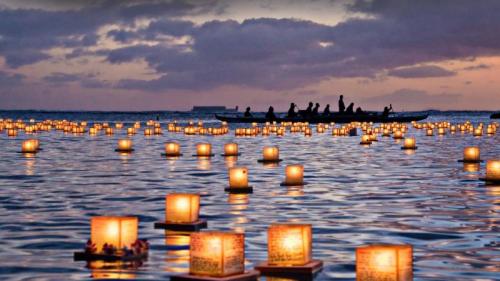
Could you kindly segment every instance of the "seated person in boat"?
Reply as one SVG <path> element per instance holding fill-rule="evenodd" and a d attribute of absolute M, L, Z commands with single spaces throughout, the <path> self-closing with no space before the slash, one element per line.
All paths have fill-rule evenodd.
<path fill-rule="evenodd" d="M 340 95 L 339 102 L 338 100 L 339 113 L 342 114 L 345 112 L 345 105 L 343 99 L 343 95 Z"/>
<path fill-rule="evenodd" d="M 290 107 L 287 114 L 287 118 L 293 118 L 297 117 L 297 112 L 295 112 L 295 107 L 296 107 L 295 103 L 292 103 L 291 102 Z"/>
<path fill-rule="evenodd" d="M 314 109 L 313 108 L 311 116 L 318 116 L 319 114 L 319 110 L 320 104 L 318 103 L 316 103 Z"/>
<path fill-rule="evenodd" d="M 393 108 L 392 109 L 392 104 L 390 104 L 390 107 L 385 106 L 382 114 L 384 117 L 388 117 L 390 112 L 392 112 Z"/>
<path fill-rule="evenodd" d="M 325 116 L 329 116 L 331 114 L 330 110 L 330 106 L 328 103 L 325 107 L 322 115 Z"/>
<path fill-rule="evenodd" d="M 244 117 L 253 117 L 253 116 L 250 111 L 251 111 L 251 108 L 249 107 L 247 107 L 244 113 Z"/>
<path fill-rule="evenodd" d="M 271 105 L 268 110 L 268 111 L 265 116 L 267 118 L 265 119 L 271 120 L 275 120 L 276 118 L 276 116 L 274 112 L 274 109 Z"/>
<path fill-rule="evenodd" d="M 356 111 L 354 112 L 359 115 L 360 114 L 365 114 L 365 112 L 360 108 L 362 107 L 357 107 Z"/>
<path fill-rule="evenodd" d="M 354 114 L 354 103 L 350 103 L 346 110 L 345 111 L 346 114 Z"/>

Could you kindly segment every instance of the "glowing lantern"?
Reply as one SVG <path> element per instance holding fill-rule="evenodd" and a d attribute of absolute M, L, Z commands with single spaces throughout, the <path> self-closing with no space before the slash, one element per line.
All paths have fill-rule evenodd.
<path fill-rule="evenodd" d="M 118 146 L 117 151 L 119 151 L 128 152 L 133 150 L 132 147 L 132 140 L 128 139 L 120 139 L 118 142 Z"/>
<path fill-rule="evenodd" d="M 382 136 L 386 137 L 390 136 L 390 130 L 388 129 L 384 129 L 382 135 Z"/>
<path fill-rule="evenodd" d="M 479 162 L 480 160 L 480 151 L 479 147 L 466 147 L 464 148 L 463 157 L 463 162 L 471 162 L 469 163 Z"/>
<path fill-rule="evenodd" d="M 279 161 L 279 148 L 274 146 L 272 147 L 264 147 L 263 150 L 263 161 L 266 161 L 273 162 Z"/>
<path fill-rule="evenodd" d="M 114 133 L 112 128 L 110 127 L 106 128 L 105 131 L 106 135 L 113 135 Z"/>
<path fill-rule="evenodd" d="M 356 251 L 356 280 L 363 281 L 408 281 L 413 280 L 412 267 L 412 245 L 370 245 L 357 248 Z"/>
<path fill-rule="evenodd" d="M 25 153 L 36 153 L 38 149 L 38 144 L 37 140 L 31 139 L 29 139 L 22 142 L 22 152 Z"/>
<path fill-rule="evenodd" d="M 127 134 L 130 135 L 134 135 L 136 133 L 135 128 L 131 127 L 129 128 L 127 128 Z"/>
<path fill-rule="evenodd" d="M 244 273 L 244 233 L 216 232 L 199 232 L 191 234 L 190 249 L 190 274 L 213 277 L 222 277 Z"/>
<path fill-rule="evenodd" d="M 483 131 L 482 128 L 476 128 L 473 133 L 473 136 L 479 137 L 483 135 Z"/>
<path fill-rule="evenodd" d="M 487 181 L 500 182 L 500 160 L 488 160 L 486 166 L 486 179 Z"/>
<path fill-rule="evenodd" d="M 404 139 L 404 141 L 402 149 L 416 149 L 416 139 L 413 137 L 408 137 Z"/>
<path fill-rule="evenodd" d="M 170 142 L 165 144 L 165 152 L 166 156 L 179 156 L 181 155 L 180 150 L 180 146 L 178 143 L 174 142 Z"/>
<path fill-rule="evenodd" d="M 229 187 L 232 188 L 248 188 L 248 169 L 243 167 L 232 167 L 234 168 L 229 168 Z"/>
<path fill-rule="evenodd" d="M 403 139 L 404 135 L 403 135 L 402 131 L 398 130 L 396 130 L 393 135 L 393 138 L 396 139 Z"/>
<path fill-rule="evenodd" d="M 8 129 L 7 132 L 7 136 L 12 137 L 18 136 L 17 135 L 17 130 L 13 129 Z"/>
<path fill-rule="evenodd" d="M 361 139 L 360 144 L 365 145 L 369 145 L 371 144 L 371 140 L 370 135 L 362 135 Z"/>
<path fill-rule="evenodd" d="M 303 185 L 304 183 L 303 179 L 304 173 L 304 169 L 303 165 L 287 165 L 285 169 L 285 180 L 284 185 Z"/>
<path fill-rule="evenodd" d="M 198 143 L 196 146 L 197 152 L 197 156 L 208 157 L 212 156 L 211 148 L 211 144 L 209 143 Z"/>
<path fill-rule="evenodd" d="M 239 155 L 238 150 L 238 144 L 234 143 L 228 143 L 224 145 L 224 156 L 237 156 Z"/>
<path fill-rule="evenodd" d="M 192 223 L 197 221 L 199 216 L 200 202 L 200 196 L 197 194 L 170 194 L 166 196 L 166 223 Z"/>
<path fill-rule="evenodd" d="M 305 224 L 272 224 L 268 230 L 268 264 L 276 266 L 299 266 L 307 264 L 311 261 L 312 253 L 312 234 L 311 225 Z"/>
<path fill-rule="evenodd" d="M 433 129 L 430 129 L 430 128 L 426 130 L 426 136 L 433 136 L 434 134 L 434 133 Z"/>
<path fill-rule="evenodd" d="M 126 247 L 130 249 L 132 244 L 137 240 L 138 226 L 138 221 L 137 217 L 91 217 L 91 240 L 95 245 L 98 252 L 102 250 L 104 245 L 113 246 L 119 249 Z"/>
<path fill-rule="evenodd" d="M 153 135 L 153 129 L 149 128 L 145 128 L 144 133 L 145 136 L 149 136 Z"/>
<path fill-rule="evenodd" d="M 440 127 L 439 129 L 438 127 L 438 135 L 445 135 L 446 133 L 445 128 Z"/>

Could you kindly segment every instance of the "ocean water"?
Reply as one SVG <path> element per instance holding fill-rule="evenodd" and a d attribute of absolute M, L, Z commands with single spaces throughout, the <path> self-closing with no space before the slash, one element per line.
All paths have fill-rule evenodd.
<path fill-rule="evenodd" d="M 313 257 L 325 261 L 324 269 L 314 280 L 355 280 L 355 248 L 368 243 L 408 243 L 414 246 L 414 280 L 499 280 L 500 272 L 499 230 L 500 216 L 500 186 L 486 186 L 479 179 L 484 171 L 484 163 L 472 170 L 456 160 L 461 158 L 463 146 L 480 145 L 483 159 L 500 158 L 500 135 L 477 137 L 460 133 L 443 136 L 426 137 L 424 132 L 411 129 L 409 134 L 416 136 L 418 148 L 413 154 L 400 149 L 401 144 L 390 138 L 379 137 L 379 142 L 367 147 L 359 145 L 359 137 L 333 137 L 328 133 L 305 137 L 299 134 L 289 134 L 285 137 L 234 137 L 234 131 L 224 136 L 187 136 L 168 132 L 164 128 L 164 135 L 147 137 L 140 133 L 132 137 L 135 150 L 131 155 L 122 155 L 114 151 L 118 139 L 125 136 L 125 129 L 112 136 L 101 134 L 97 136 L 65 134 L 55 131 L 36 134 L 44 149 L 33 158 L 28 158 L 19 153 L 21 140 L 30 137 L 22 134 L 12 139 L 0 132 L 0 280 L 89 280 L 103 278 L 146 280 L 166 280 L 170 275 L 188 271 L 188 237 L 153 229 L 153 223 L 164 219 L 164 195 L 173 192 L 201 193 L 201 217 L 207 219 L 210 230 L 233 230 L 245 232 L 246 265 L 249 269 L 267 257 L 266 231 L 269 224 L 277 222 L 300 222 L 313 224 Z M 122 267 L 73 261 L 73 252 L 82 250 L 90 234 L 89 218 L 97 215 L 130 215 L 139 217 L 139 237 L 149 239 L 151 246 L 148 260 L 140 265 Z M 192 115 L 185 113 L 80 113 L 0 112 L 0 118 L 89 120 L 94 121 L 143 121 L 159 117 L 163 124 L 174 119 L 183 121 L 201 118 L 208 124 L 217 123 L 210 115 Z M 227 168 L 235 166 L 247 166 L 254 193 L 247 195 L 230 195 L 224 192 L 228 180 Z M 280 186 L 286 164 L 304 164 L 306 186 L 289 188 Z M 433 113 L 428 121 L 474 122 L 490 122 L 488 113 L 454 113 Z M 264 145 L 278 145 L 284 161 L 276 166 L 267 166 L 257 163 Z M 161 156 L 164 142 L 173 140 L 181 143 L 184 156 L 173 161 Z M 197 142 L 211 142 L 216 156 L 209 160 L 200 160 L 191 156 Z M 234 141 L 239 144 L 242 155 L 235 159 L 224 159 L 220 155 L 224 143 Z"/>

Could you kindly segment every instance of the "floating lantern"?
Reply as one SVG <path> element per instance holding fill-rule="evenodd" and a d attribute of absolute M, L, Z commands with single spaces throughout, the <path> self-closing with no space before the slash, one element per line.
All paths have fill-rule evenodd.
<path fill-rule="evenodd" d="M 396 130 L 393 135 L 393 139 L 400 140 L 398 139 L 403 139 L 404 137 L 403 133 L 401 132 L 403 131 L 397 130 Z"/>
<path fill-rule="evenodd" d="M 488 160 L 486 164 L 486 177 L 485 179 L 487 182 L 500 183 L 500 160 Z"/>
<path fill-rule="evenodd" d="M 400 148 L 404 149 L 411 150 L 417 149 L 416 143 L 416 139 L 413 137 L 408 137 L 404 139 L 403 146 Z"/>
<path fill-rule="evenodd" d="M 412 245 L 370 245 L 357 248 L 356 251 L 356 280 L 365 281 L 408 281 L 413 280 L 412 267 Z"/>
<path fill-rule="evenodd" d="M 434 134 L 434 133 L 433 129 L 430 128 L 426 130 L 426 136 L 433 136 Z"/>
<path fill-rule="evenodd" d="M 365 135 L 367 134 L 363 135 L 362 135 L 361 139 L 360 144 L 365 145 L 369 145 L 371 144 L 370 135 Z"/>
<path fill-rule="evenodd" d="M 180 146 L 178 143 L 174 142 L 167 142 L 169 143 L 165 143 L 165 156 L 173 157 L 177 157 L 182 155 L 180 152 Z"/>
<path fill-rule="evenodd" d="M 166 196 L 165 205 L 166 212 L 165 213 L 165 222 L 158 222 L 154 224 L 155 228 L 159 228 L 171 230 L 184 231 L 198 231 L 199 229 L 207 227 L 207 221 L 199 219 L 200 199 L 200 194 L 186 194 L 176 193 L 174 194 L 170 194 Z"/>
<path fill-rule="evenodd" d="M 463 159 L 461 162 L 471 163 L 475 163 L 480 162 L 480 151 L 479 147 L 473 146 L 469 147 L 465 147 L 463 153 Z"/>
<path fill-rule="evenodd" d="M 7 132 L 7 136 L 12 137 L 18 136 L 17 135 L 17 130 L 15 129 L 8 129 Z"/>
<path fill-rule="evenodd" d="M 248 185 L 248 169 L 244 167 L 233 167 L 228 169 L 229 179 L 229 188 L 226 188 L 226 191 L 232 192 L 236 192 L 247 193 L 252 191 L 252 187 Z"/>
<path fill-rule="evenodd" d="M 234 143 L 226 143 L 224 146 L 224 152 L 223 156 L 237 156 L 239 155 L 238 150 L 238 144 Z"/>
<path fill-rule="evenodd" d="M 132 144 L 132 140 L 128 139 L 120 139 L 118 142 L 118 147 L 116 150 L 116 151 L 121 152 L 131 152 L 133 151 Z"/>
<path fill-rule="evenodd" d="M 482 128 L 476 128 L 475 130 L 474 128 L 473 136 L 479 137 L 483 135 L 483 131 Z"/>
<path fill-rule="evenodd" d="M 130 135 L 135 135 L 136 133 L 136 132 L 135 128 L 131 127 L 129 128 L 127 128 L 127 134 Z"/>
<path fill-rule="evenodd" d="M 311 277 L 322 268 L 322 261 L 316 260 L 312 260 L 312 232 L 311 225 L 307 224 L 272 224 L 268 229 L 268 261 L 258 265 L 256 269 L 265 275 L 267 273 L 288 275 L 293 274 L 294 276 L 307 275 Z"/>
<path fill-rule="evenodd" d="M 279 148 L 275 146 L 269 146 L 263 148 L 263 159 L 257 161 L 260 162 L 279 162 L 282 160 L 280 159 L 279 158 Z"/>
<path fill-rule="evenodd" d="M 446 133 L 445 128 L 441 127 L 439 127 L 438 130 L 438 135 L 445 135 Z"/>
<path fill-rule="evenodd" d="M 29 139 L 22 142 L 22 149 L 21 147 L 22 153 L 37 153 L 38 149 L 38 141 L 33 139 Z"/>
<path fill-rule="evenodd" d="M 234 275 L 239 275 L 244 274 L 244 234 L 240 233 L 222 232 L 200 232 L 191 234 L 190 249 L 190 260 L 189 269 L 190 275 L 212 277 L 224 277 Z"/>
<path fill-rule="evenodd" d="M 111 127 L 107 127 L 105 130 L 106 135 L 113 135 L 114 133 L 113 129 Z"/>
<path fill-rule="evenodd" d="M 145 136 L 149 136 L 153 135 L 153 129 L 151 128 L 145 128 L 144 130 L 144 134 Z"/>
<path fill-rule="evenodd" d="M 282 184 L 282 185 L 287 186 L 300 185 L 304 185 L 303 177 L 304 175 L 304 169 L 303 165 L 297 165 L 287 165 L 285 169 L 285 180 Z"/>
<path fill-rule="evenodd" d="M 383 129 L 383 131 L 382 136 L 385 137 L 389 137 L 390 135 L 390 130 L 388 129 Z"/>
<path fill-rule="evenodd" d="M 213 156 L 212 152 L 211 151 L 211 144 L 209 143 L 198 143 L 196 146 L 197 153 L 196 156 L 201 157 L 209 157 Z"/>

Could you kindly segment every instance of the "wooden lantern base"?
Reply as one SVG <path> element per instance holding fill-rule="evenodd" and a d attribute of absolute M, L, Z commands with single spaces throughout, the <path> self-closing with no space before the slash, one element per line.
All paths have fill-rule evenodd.
<path fill-rule="evenodd" d="M 485 162 L 482 160 L 466 160 L 460 159 L 462 160 L 457 160 L 457 162 L 459 162 L 469 164 L 475 164 Z"/>
<path fill-rule="evenodd" d="M 214 156 L 215 156 L 215 154 L 205 155 L 200 155 L 194 154 L 191 156 L 201 158 L 210 158 Z"/>
<path fill-rule="evenodd" d="M 300 277 L 298 276 L 307 277 L 312 277 L 320 271 L 322 270 L 323 266 L 323 261 L 319 260 L 313 260 L 305 265 L 299 266 L 273 266 L 268 264 L 268 262 L 264 262 L 256 266 L 255 269 L 261 272 L 262 275 L 273 276 L 287 276 Z"/>
<path fill-rule="evenodd" d="M 300 184 L 289 184 L 285 182 L 281 182 L 283 183 L 280 183 L 280 186 L 285 186 L 289 187 L 294 186 L 303 186 L 309 184 L 306 182 L 304 182 Z"/>
<path fill-rule="evenodd" d="M 16 153 L 23 154 L 33 154 L 33 155 L 38 153 L 40 151 L 38 150 L 34 152 L 27 152 L 19 151 Z"/>
<path fill-rule="evenodd" d="M 280 159 L 274 160 L 271 160 L 260 159 L 256 161 L 259 163 L 269 164 L 274 163 L 278 163 L 284 160 Z"/>
<path fill-rule="evenodd" d="M 484 181 L 486 185 L 500 185 L 500 180 L 493 180 L 485 178 L 478 178 L 483 181 Z"/>
<path fill-rule="evenodd" d="M 173 276 L 169 279 L 172 281 L 256 281 L 258 280 L 259 272 L 255 270 L 251 270 L 243 273 L 229 276 L 225 277 L 212 277 L 193 275 L 189 274 L 185 274 L 174 276 Z"/>
<path fill-rule="evenodd" d="M 221 154 L 221 156 L 226 157 L 234 157 L 241 156 L 241 153 L 236 153 L 238 154 Z"/>
<path fill-rule="evenodd" d="M 96 260 L 109 261 L 132 261 L 143 260 L 147 259 L 148 255 L 148 253 L 146 253 L 138 255 L 116 255 L 100 254 L 94 253 L 78 252 L 74 252 L 74 261 L 92 261 Z"/>
<path fill-rule="evenodd" d="M 358 144 L 363 145 L 371 145 L 372 144 L 371 140 L 370 142 L 361 142 Z"/>
<path fill-rule="evenodd" d="M 129 149 L 125 150 L 121 149 L 115 149 L 115 152 L 128 153 L 130 153 L 134 151 L 134 149 Z"/>
<path fill-rule="evenodd" d="M 415 150 L 419 147 L 405 148 L 407 147 L 401 147 L 402 150 Z"/>
<path fill-rule="evenodd" d="M 227 187 L 225 189 L 226 192 L 233 194 L 246 194 L 253 193 L 253 188 L 252 186 L 248 186 L 248 187 L 239 188 L 235 188 Z"/>
<path fill-rule="evenodd" d="M 174 158 L 182 156 L 184 154 L 178 153 L 180 154 L 170 154 L 162 153 L 161 156 L 169 158 Z"/>
<path fill-rule="evenodd" d="M 207 228 L 207 221 L 202 219 L 200 219 L 192 223 L 175 223 L 161 222 L 157 222 L 154 224 L 154 228 L 157 229 L 161 229 L 177 231 L 199 231 L 200 229 Z"/>

